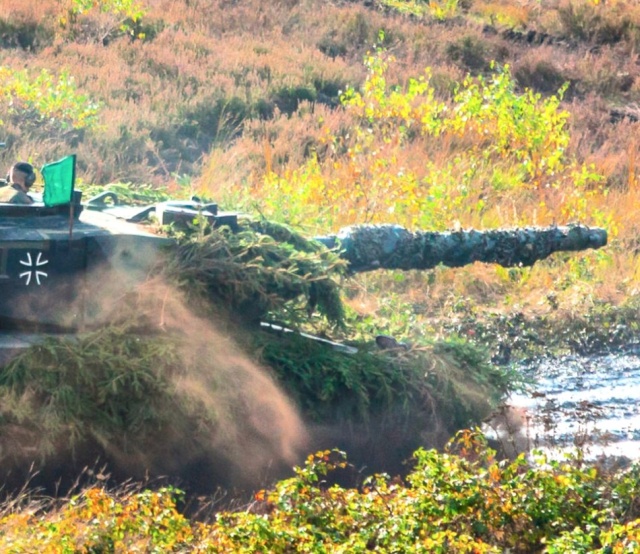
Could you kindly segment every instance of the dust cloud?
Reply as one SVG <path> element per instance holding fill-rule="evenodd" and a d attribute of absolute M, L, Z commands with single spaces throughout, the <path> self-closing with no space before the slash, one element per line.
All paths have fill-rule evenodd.
<path fill-rule="evenodd" d="M 298 462 L 308 442 L 307 432 L 301 418 L 292 404 L 265 369 L 245 356 L 230 337 L 222 333 L 213 322 L 197 316 L 188 308 L 180 293 L 158 280 L 152 280 L 139 287 L 137 293 L 138 310 L 145 314 L 148 321 L 163 332 L 179 336 L 182 368 L 173 376 L 177 397 L 190 405 L 197 419 L 203 420 L 204 433 L 198 433 L 205 442 L 205 451 L 215 452 L 224 461 L 231 480 L 235 482 L 255 482 L 266 477 L 267 472 L 281 466 L 291 466 Z M 207 423 L 212 423 L 216 432 L 208 434 L 210 427 Z"/>
<path fill-rule="evenodd" d="M 107 271 L 101 268 L 74 285 L 85 288 L 72 304 L 67 304 L 57 318 L 64 323 L 81 321 L 84 329 L 93 329 L 116 323 L 132 321 L 132 332 L 166 339 L 178 345 L 179 361 L 170 376 L 171 400 L 159 423 L 150 422 L 144 426 L 144 432 L 106 438 L 93 428 L 82 433 L 80 440 L 71 445 L 64 433 L 57 437 L 38 437 L 38 430 L 31 424 L 4 434 L 0 428 L 0 469 L 20 486 L 24 468 L 34 466 L 40 477 L 35 483 L 50 490 L 51 482 L 73 481 L 85 466 L 104 466 L 102 473 L 110 474 L 117 481 L 163 478 L 188 490 L 206 494 L 220 487 L 251 488 L 258 487 L 290 473 L 292 466 L 301 462 L 309 444 L 307 430 L 295 407 L 279 388 L 267 369 L 248 358 L 225 331 L 227 325 L 222 318 L 217 322 L 197 315 L 188 306 L 181 292 L 157 277 L 130 288 L 130 276 L 114 269 Z M 42 303 L 32 307 L 22 304 L 22 313 L 27 309 L 42 310 Z"/>

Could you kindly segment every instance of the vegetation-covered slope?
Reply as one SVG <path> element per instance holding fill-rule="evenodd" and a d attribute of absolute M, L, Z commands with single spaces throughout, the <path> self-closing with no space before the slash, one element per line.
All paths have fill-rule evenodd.
<path fill-rule="evenodd" d="M 518 346 L 524 334 L 544 350 L 566 332 L 625 341 L 637 335 L 638 258 L 638 59 L 640 11 L 633 1 L 561 0 L 464 0 L 333 2 L 315 1 L 91 0 L 0 0 L 0 140 L 7 143 L 0 160 L 7 167 L 18 157 L 40 165 L 73 151 L 79 155 L 79 189 L 119 182 L 163 188 L 176 195 L 198 194 L 318 233 L 356 222 L 393 222 L 412 228 L 440 229 L 576 222 L 606 227 L 612 240 L 604 251 L 556 256 L 529 268 L 472 267 L 423 273 L 367 275 L 346 282 L 348 338 L 366 345 L 381 331 L 412 343 L 413 369 L 436 380 L 398 382 L 398 374 L 406 369 L 403 351 L 354 358 L 349 369 L 295 346 L 291 350 L 241 341 L 255 359 L 266 362 L 303 409 L 339 423 L 341 414 L 362 416 L 372 401 L 382 403 L 395 423 L 406 423 L 406 412 L 395 411 L 397 396 L 376 395 L 380 386 L 406 387 L 422 400 L 436 389 L 460 407 L 447 431 L 465 424 L 475 400 L 485 377 L 502 375 L 484 366 L 476 348 L 459 339 L 447 340 L 440 352 L 431 340 L 457 330 L 469 340 Z M 338 551 L 342 544 L 393 549 L 395 539 L 429 549 L 477 551 L 499 549 L 566 551 L 634 551 L 637 479 L 618 476 L 609 481 L 581 468 L 551 473 L 474 465 L 448 498 L 435 476 L 459 463 L 433 454 L 424 484 L 402 483 L 389 495 L 384 482 L 355 494 L 351 504 L 339 504 L 352 492 L 338 489 L 329 493 L 297 481 L 281 483 L 283 513 L 270 495 L 264 509 L 278 521 L 270 528 L 266 517 L 240 512 L 220 534 L 220 544 L 255 550 L 307 543 Z M 243 450 L 243 426 L 230 435 L 217 434 L 216 417 L 248 417 L 257 438 L 249 453 L 274 444 L 263 411 L 233 410 L 251 403 L 234 388 L 228 413 L 199 395 L 203 387 L 223 386 L 198 373 L 182 390 L 159 376 L 186 375 L 211 357 L 204 348 L 185 366 L 142 365 L 126 418 L 117 413 L 102 427 L 110 405 L 110 379 L 118 386 L 139 374 L 111 372 L 107 365 L 89 374 L 104 390 L 87 380 L 86 366 L 55 363 L 59 346 L 48 346 L 3 374 L 3 422 L 17 426 L 8 440 L 47 455 L 42 430 L 64 439 L 71 431 L 119 456 L 122 437 L 154 436 L 144 424 L 159 423 L 136 403 L 142 390 L 169 395 L 176 416 L 169 443 L 180 453 L 232 456 L 226 448 Z M 81 501 L 80 521 L 93 517 L 92 502 L 110 519 L 102 528 L 115 535 L 71 538 L 58 524 L 43 518 L 46 530 L 73 549 L 121 549 L 124 536 L 178 550 L 196 542 L 182 520 L 128 523 L 117 514 L 147 514 L 145 506 L 174 508 L 167 496 L 141 495 L 128 509 L 95 491 Z M 26 531 L 42 532 L 16 504 L 16 514 L 2 520 L 6 540 L 25 540 L 16 550 L 30 551 Z M 344 515 L 346 519 L 327 523 L 313 518 L 318 505 Z M 465 358 L 477 372 L 471 391 L 448 386 L 465 380 Z M 103 431 L 115 422 L 127 431 L 110 444 Z M 310 495 L 300 506 L 289 498 L 288 486 Z M 572 509 L 557 515 L 558 498 L 575 500 Z M 308 510 L 314 527 L 295 517 L 292 508 Z M 362 376 L 365 389 L 349 388 L 351 372 Z M 532 317 L 538 325 L 557 320 L 552 334 L 532 327 Z M 95 405 L 107 410 L 85 411 L 86 386 Z M 157 473 L 172 471 L 172 456 L 163 457 Z M 472 415 L 476 421 L 492 396 L 488 392 Z M 374 529 L 380 515 L 379 534 L 360 536 L 354 529 Z M 185 449 L 183 428 L 199 429 Z M 326 379 L 316 381 L 318 369 L 310 360 L 330 370 Z M 417 505 L 437 518 L 412 518 Z M 322 320 L 315 331 L 341 333 Z M 33 369 L 49 363 L 54 371 L 44 376 Z M 441 505 L 427 503 L 437 485 Z M 170 530 L 165 534 L 143 534 L 153 526 Z M 248 455 L 235 465 L 241 475 L 243 463 L 257 462 Z M 57 418 L 39 419 L 43 405 Z M 366 523 L 352 521 L 360 513 L 371 514 Z M 262 538 L 265 542 L 244 546 L 243 539 Z M 299 305 L 285 313 L 288 318 L 301 313 Z M 150 444 L 135 444 L 141 456 Z M 453 363 L 441 361 L 454 351 Z"/>
<path fill-rule="evenodd" d="M 471 268 L 452 271 L 441 269 L 394 286 L 406 308 L 420 315 L 437 315 L 441 307 L 469 310 L 495 304 L 509 310 L 575 313 L 600 300 L 620 302 L 638 289 L 635 255 L 637 190 L 636 135 L 638 7 L 627 1 L 601 3 L 590 0 L 472 2 L 436 1 L 314 2 L 310 0 L 255 3 L 153 1 L 45 2 L 3 2 L 1 16 L 3 98 L 0 108 L 5 149 L 0 151 L 0 163 L 24 157 L 39 165 L 75 150 L 78 154 L 80 182 L 85 186 L 118 181 L 168 186 L 172 192 L 205 194 L 228 207 L 240 207 L 316 231 L 327 231 L 352 222 L 394 222 L 413 228 L 439 229 L 581 222 L 606 227 L 613 244 L 604 252 L 557 257 L 532 269 Z M 368 298 L 360 298 L 361 309 L 383 311 Z M 407 292 L 428 287 L 428 297 Z M 544 300 L 552 287 L 552 301 Z"/>

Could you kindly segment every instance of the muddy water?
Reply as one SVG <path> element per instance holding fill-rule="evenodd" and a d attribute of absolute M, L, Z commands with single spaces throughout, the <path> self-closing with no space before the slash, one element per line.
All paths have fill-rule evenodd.
<path fill-rule="evenodd" d="M 604 355 L 587 357 L 573 356 L 542 360 L 519 367 L 523 375 L 534 382 L 527 392 L 513 395 L 507 402 L 512 408 L 507 422 L 498 425 L 504 440 L 507 435 L 516 433 L 517 437 L 511 437 L 511 445 L 520 449 L 538 447 L 556 454 L 580 447 L 586 456 L 590 458 L 605 456 L 640 459 L 640 345 Z"/>

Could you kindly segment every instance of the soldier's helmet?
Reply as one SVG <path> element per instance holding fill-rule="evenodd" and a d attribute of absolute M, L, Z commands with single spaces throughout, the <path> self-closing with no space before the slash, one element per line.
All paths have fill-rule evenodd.
<path fill-rule="evenodd" d="M 36 176 L 34 168 L 30 163 L 26 162 L 17 162 L 11 167 L 10 173 L 7 177 L 7 181 L 12 181 L 11 177 L 12 177 L 14 171 L 19 171 L 25 174 L 25 185 L 28 189 L 33 185 L 36 179 Z"/>

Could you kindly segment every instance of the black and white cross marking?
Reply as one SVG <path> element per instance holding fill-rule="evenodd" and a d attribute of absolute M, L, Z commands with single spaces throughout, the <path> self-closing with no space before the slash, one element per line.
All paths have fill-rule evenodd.
<path fill-rule="evenodd" d="M 38 268 L 48 264 L 48 260 L 42 258 L 42 252 L 38 252 L 35 262 L 32 258 L 31 253 L 27 252 L 27 260 L 20 260 L 19 263 L 30 268 L 30 269 L 19 274 L 20 278 L 25 278 L 25 283 L 27 286 L 31 284 L 32 279 L 35 278 L 36 285 L 41 285 L 41 278 L 49 277 L 47 273 L 38 269 Z"/>

